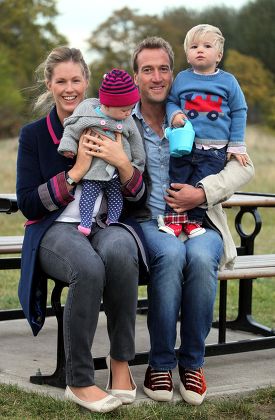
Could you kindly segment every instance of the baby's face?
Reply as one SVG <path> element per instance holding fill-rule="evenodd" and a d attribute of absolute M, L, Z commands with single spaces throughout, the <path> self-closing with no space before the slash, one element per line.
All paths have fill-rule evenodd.
<path fill-rule="evenodd" d="M 187 58 L 189 63 L 194 69 L 200 73 L 210 73 L 214 72 L 216 67 L 218 63 L 222 57 L 222 53 L 219 51 L 214 34 L 209 33 L 202 37 L 192 40 L 187 50 Z"/>
<path fill-rule="evenodd" d="M 107 108 L 105 111 L 108 116 L 116 120 L 123 120 L 130 116 L 135 105 L 136 104 L 132 104 L 132 105 L 120 107 L 105 107 Z"/>

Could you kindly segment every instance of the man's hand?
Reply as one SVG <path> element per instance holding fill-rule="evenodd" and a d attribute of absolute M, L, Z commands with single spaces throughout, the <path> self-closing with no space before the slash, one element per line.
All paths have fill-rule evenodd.
<path fill-rule="evenodd" d="M 175 212 L 180 213 L 189 210 L 202 204 L 206 201 L 206 197 L 203 188 L 196 187 L 186 184 L 172 183 L 171 186 L 174 189 L 167 189 L 167 193 L 170 195 L 164 197 L 169 206 L 172 207 Z"/>

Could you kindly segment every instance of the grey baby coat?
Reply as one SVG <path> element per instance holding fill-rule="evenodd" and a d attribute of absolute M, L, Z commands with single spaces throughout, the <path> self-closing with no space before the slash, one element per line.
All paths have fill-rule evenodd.
<path fill-rule="evenodd" d="M 78 147 L 78 142 L 83 131 L 87 128 L 94 128 L 96 132 L 101 133 L 115 140 L 114 132 L 120 132 L 122 135 L 122 143 L 124 150 L 133 166 L 143 172 L 145 164 L 145 153 L 142 138 L 136 125 L 131 115 L 121 122 L 99 115 L 94 109 L 100 105 L 99 99 L 94 98 L 90 98 L 81 102 L 70 117 L 64 119 L 64 132 L 57 151 L 62 154 L 66 151 L 72 151 L 76 156 Z M 93 157 L 91 167 L 83 179 L 88 180 L 92 180 L 109 181 L 114 175 L 116 168 L 98 157 Z"/>

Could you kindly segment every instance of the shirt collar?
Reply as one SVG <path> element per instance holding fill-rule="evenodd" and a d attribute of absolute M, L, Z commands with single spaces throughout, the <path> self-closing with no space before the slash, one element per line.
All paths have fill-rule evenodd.
<path fill-rule="evenodd" d="M 144 119 L 141 113 L 141 111 L 140 102 L 137 102 L 133 110 L 132 115 L 134 115 L 139 119 L 144 121 Z"/>
<path fill-rule="evenodd" d="M 144 123 L 146 123 L 141 112 L 141 108 L 140 103 L 139 101 L 135 106 L 133 110 L 132 115 L 135 115 L 139 120 L 143 120 Z M 163 123 L 165 127 L 166 126 L 168 125 L 167 114 L 166 113 L 164 119 Z"/>

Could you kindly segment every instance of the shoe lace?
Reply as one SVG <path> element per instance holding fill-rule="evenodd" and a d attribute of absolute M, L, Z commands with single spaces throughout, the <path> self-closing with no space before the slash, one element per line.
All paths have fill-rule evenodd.
<path fill-rule="evenodd" d="M 202 389 L 204 381 L 204 377 L 202 369 L 198 369 L 200 370 L 185 370 L 185 386 L 187 389 L 190 388 L 195 388 L 199 390 L 199 391 Z"/>
<path fill-rule="evenodd" d="M 156 388 L 161 389 L 169 387 L 172 385 L 172 380 L 171 375 L 169 371 L 163 371 L 165 372 L 159 371 L 151 371 L 150 375 L 151 383 L 152 388 Z"/>

